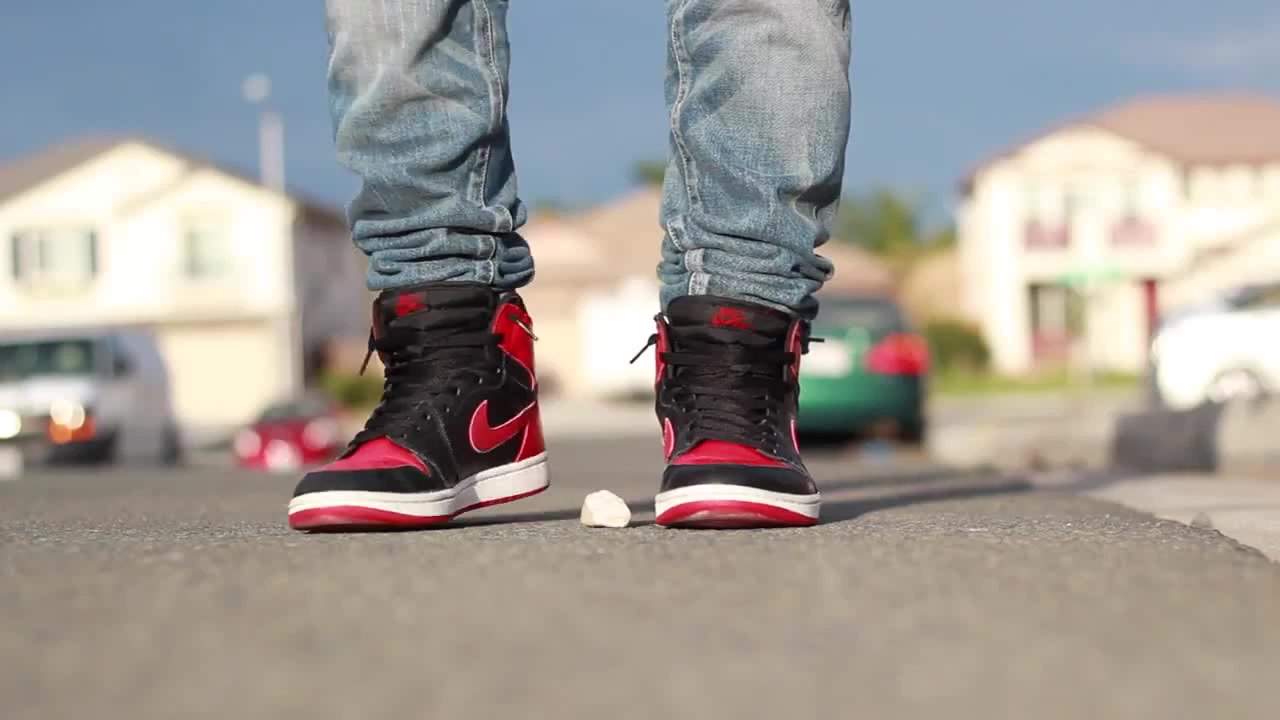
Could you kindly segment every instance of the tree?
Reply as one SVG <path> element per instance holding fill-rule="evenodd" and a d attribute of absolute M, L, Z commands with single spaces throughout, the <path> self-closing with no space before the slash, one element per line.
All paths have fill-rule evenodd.
<path fill-rule="evenodd" d="M 666 163 L 659 160 L 640 160 L 633 165 L 631 173 L 633 182 L 639 185 L 649 187 L 661 187 L 664 182 L 666 167 Z"/>
<path fill-rule="evenodd" d="M 882 188 L 865 194 L 851 196 L 842 200 L 835 236 L 843 240 L 856 243 L 869 251 L 886 258 L 910 258 L 925 252 L 952 246 L 955 242 L 955 228 L 949 224 L 939 228 L 925 228 L 923 203 L 891 189 Z"/>
<path fill-rule="evenodd" d="M 857 244 L 880 257 L 900 281 L 918 260 L 928 253 L 953 246 L 956 236 L 954 227 L 948 224 L 940 228 L 926 228 L 921 202 L 891 189 L 882 188 L 864 194 L 848 197 L 842 200 L 835 234 L 838 239 Z"/>
<path fill-rule="evenodd" d="M 926 240 L 925 244 L 928 249 L 949 249 L 954 247 L 957 242 L 957 231 L 954 224 L 948 223 L 946 226 L 933 232 Z"/>
<path fill-rule="evenodd" d="M 541 200 L 533 202 L 530 206 L 541 214 L 548 215 L 563 215 L 572 209 L 564 202 L 557 198 L 546 198 Z"/>
<path fill-rule="evenodd" d="M 884 257 L 898 257 L 913 253 L 920 242 L 919 214 L 917 204 L 892 190 L 880 189 L 869 194 L 850 197 L 842 201 L 837 235 L 841 238 L 858 244 L 871 252 Z"/>

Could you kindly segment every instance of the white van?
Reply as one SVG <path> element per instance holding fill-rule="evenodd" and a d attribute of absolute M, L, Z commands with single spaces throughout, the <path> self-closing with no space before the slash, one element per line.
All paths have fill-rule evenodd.
<path fill-rule="evenodd" d="M 168 370 L 152 334 L 136 329 L 107 328 L 94 330 L 61 330 L 17 335 L 0 333 L 0 448 L 20 454 L 27 461 L 146 461 L 172 465 L 180 459 L 180 443 L 171 400 Z"/>

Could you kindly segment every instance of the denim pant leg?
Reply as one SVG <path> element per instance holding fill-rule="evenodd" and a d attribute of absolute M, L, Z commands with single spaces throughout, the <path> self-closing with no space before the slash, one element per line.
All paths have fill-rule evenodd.
<path fill-rule="evenodd" d="M 327 0 L 330 46 L 328 80 L 338 160 L 363 182 L 348 211 L 355 245 L 370 257 L 367 281 L 373 291 L 430 281 L 479 281 L 510 290 L 528 282 L 534 271 L 528 247 L 515 231 L 526 221 L 527 210 L 518 198 L 506 113 L 509 61 L 506 27 L 507 0 Z"/>
<path fill-rule="evenodd" d="M 817 308 L 813 295 L 832 274 L 831 262 L 814 251 L 828 239 L 840 196 L 850 118 L 849 65 L 850 41 L 849 0 L 668 0 L 668 63 L 666 93 L 671 119 L 671 159 L 666 176 L 662 220 L 666 233 L 660 270 L 663 308 L 675 297 L 690 294 L 712 294 L 763 303 L 811 318 Z"/>

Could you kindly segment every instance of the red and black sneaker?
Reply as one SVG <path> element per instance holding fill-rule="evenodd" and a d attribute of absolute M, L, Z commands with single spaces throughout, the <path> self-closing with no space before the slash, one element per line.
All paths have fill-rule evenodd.
<path fill-rule="evenodd" d="M 378 352 L 385 369 L 384 396 L 365 426 L 337 461 L 303 477 L 289 505 L 289 525 L 298 530 L 347 529 L 366 527 L 423 527 L 444 522 L 465 511 L 527 497 L 548 488 L 549 478 L 537 400 L 531 322 L 522 301 L 515 292 L 499 293 L 484 284 L 452 282 L 427 284 L 382 293 L 374 303 L 370 352 Z"/>
<path fill-rule="evenodd" d="M 813 525 L 818 521 L 821 497 L 813 480 L 801 460 L 795 434 L 800 358 L 808 342 L 806 323 L 786 313 L 757 304 L 710 296 L 685 296 L 671 302 L 665 315 L 658 315 L 658 334 L 650 341 L 657 344 L 656 411 L 662 427 L 667 464 L 655 505 L 657 524 L 665 526 L 728 528 Z"/>

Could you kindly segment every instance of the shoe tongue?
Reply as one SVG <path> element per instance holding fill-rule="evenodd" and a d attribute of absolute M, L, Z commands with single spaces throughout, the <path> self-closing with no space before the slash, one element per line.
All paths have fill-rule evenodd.
<path fill-rule="evenodd" d="M 490 286 L 481 283 L 459 282 L 429 283 L 386 291 L 380 294 L 375 303 L 378 319 L 384 327 L 392 323 L 403 324 L 423 329 L 444 325 L 457 325 L 460 316 L 467 313 L 441 311 L 471 311 L 487 319 L 492 315 L 497 303 L 497 295 Z"/>
<path fill-rule="evenodd" d="M 676 330 L 701 328 L 705 329 L 748 330 L 767 336 L 784 337 L 790 328 L 793 318 L 785 312 L 754 303 L 712 296 L 685 296 L 673 300 L 668 306 L 666 316 L 671 326 Z"/>

